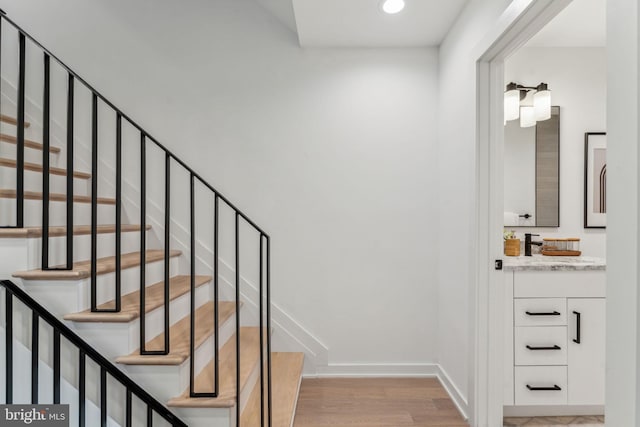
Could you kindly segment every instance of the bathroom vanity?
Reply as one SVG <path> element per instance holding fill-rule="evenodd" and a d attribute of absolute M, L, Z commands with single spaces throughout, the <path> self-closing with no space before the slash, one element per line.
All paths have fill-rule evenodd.
<path fill-rule="evenodd" d="M 605 353 L 605 260 L 585 257 L 550 257 L 537 255 L 530 257 L 507 257 L 504 262 L 505 284 L 504 412 L 506 416 L 568 415 L 602 414 L 604 409 Z"/>

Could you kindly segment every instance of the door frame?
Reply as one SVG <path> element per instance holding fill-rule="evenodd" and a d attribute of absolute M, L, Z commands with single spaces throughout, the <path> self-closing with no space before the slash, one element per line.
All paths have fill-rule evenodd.
<path fill-rule="evenodd" d="M 472 262 L 474 285 L 471 290 L 470 337 L 471 359 L 470 392 L 470 424 L 475 427 L 494 427 L 502 424 L 503 412 L 503 402 L 504 282 L 503 272 L 494 268 L 494 262 L 503 258 L 503 242 L 504 142 L 503 127 L 504 61 L 538 32 L 573 0 L 514 0 L 506 9 L 496 24 L 473 51 L 476 68 L 476 179 L 474 227 L 476 231 Z"/>

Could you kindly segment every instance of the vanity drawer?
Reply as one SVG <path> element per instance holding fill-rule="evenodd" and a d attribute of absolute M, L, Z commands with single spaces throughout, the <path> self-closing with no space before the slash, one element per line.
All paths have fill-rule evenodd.
<path fill-rule="evenodd" d="M 565 298 L 524 298 L 524 299 L 514 299 L 514 322 L 515 326 L 563 326 L 567 325 L 567 303 Z"/>
<path fill-rule="evenodd" d="M 514 298 L 528 298 L 549 297 L 553 298 L 570 297 L 606 297 L 606 271 L 602 270 L 585 270 L 583 271 L 517 271 L 514 275 Z"/>
<path fill-rule="evenodd" d="M 567 405 L 567 366 L 546 366 L 544 367 L 515 367 L 515 405 Z"/>
<path fill-rule="evenodd" d="M 514 339 L 514 353 L 515 365 L 567 365 L 567 326 L 552 326 L 550 327 L 516 327 Z"/>

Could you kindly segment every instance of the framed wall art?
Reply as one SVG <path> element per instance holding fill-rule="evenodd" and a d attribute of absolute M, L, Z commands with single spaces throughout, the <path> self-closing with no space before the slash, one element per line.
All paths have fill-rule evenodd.
<path fill-rule="evenodd" d="M 585 185 L 584 208 L 584 228 L 606 228 L 607 190 L 606 184 L 607 178 L 607 165 L 606 156 L 607 146 L 606 133 L 602 132 L 589 132 L 585 134 Z"/>

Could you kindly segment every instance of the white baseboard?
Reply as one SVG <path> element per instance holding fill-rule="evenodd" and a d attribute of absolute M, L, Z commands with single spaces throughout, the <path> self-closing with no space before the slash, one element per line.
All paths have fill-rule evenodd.
<path fill-rule="evenodd" d="M 451 398 L 461 414 L 465 420 L 469 420 L 468 411 L 468 401 L 455 384 L 441 365 L 438 365 L 438 378 L 441 383 Z"/>

